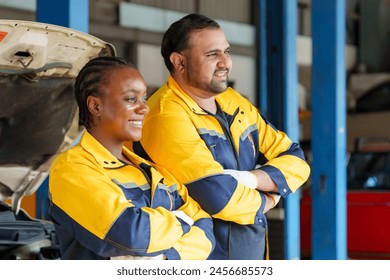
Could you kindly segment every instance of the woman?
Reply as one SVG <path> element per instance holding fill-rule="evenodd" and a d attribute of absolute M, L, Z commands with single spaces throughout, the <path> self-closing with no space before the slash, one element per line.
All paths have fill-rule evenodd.
<path fill-rule="evenodd" d="M 144 79 L 136 69 L 120 58 L 112 57 L 101 57 L 90 60 L 81 70 L 75 81 L 75 95 L 79 108 L 79 124 L 85 126 L 86 130 L 77 145 L 59 155 L 51 167 L 49 179 L 49 189 L 51 201 L 50 215 L 55 225 L 59 240 L 62 259 L 107 259 L 125 256 L 132 258 L 177 259 L 206 259 L 214 247 L 214 237 L 212 231 L 212 220 L 188 194 L 184 185 L 180 184 L 165 170 L 136 155 L 122 145 L 127 141 L 139 141 L 141 136 L 143 120 L 149 109 L 146 103 L 146 85 Z"/>

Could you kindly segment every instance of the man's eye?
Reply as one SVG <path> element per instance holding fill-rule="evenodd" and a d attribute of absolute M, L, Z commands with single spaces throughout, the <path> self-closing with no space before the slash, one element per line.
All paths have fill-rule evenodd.
<path fill-rule="evenodd" d="M 218 54 L 216 53 L 209 53 L 207 56 L 209 57 L 216 56 Z"/>
<path fill-rule="evenodd" d="M 147 102 L 147 96 L 144 96 L 142 99 L 143 102 Z"/>

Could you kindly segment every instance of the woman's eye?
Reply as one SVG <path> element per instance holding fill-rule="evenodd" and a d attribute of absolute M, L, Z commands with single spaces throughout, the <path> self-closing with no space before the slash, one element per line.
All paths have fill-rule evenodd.
<path fill-rule="evenodd" d="M 136 98 L 134 97 L 128 97 L 127 100 L 128 102 L 135 103 L 136 102 Z"/>

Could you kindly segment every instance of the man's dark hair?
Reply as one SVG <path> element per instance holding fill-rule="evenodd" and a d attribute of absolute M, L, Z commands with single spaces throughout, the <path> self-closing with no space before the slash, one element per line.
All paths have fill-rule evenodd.
<path fill-rule="evenodd" d="M 179 53 L 184 50 L 185 50 L 189 47 L 188 45 L 189 37 L 192 31 L 204 29 L 208 28 L 211 29 L 220 29 L 220 25 L 212 19 L 200 14 L 190 14 L 173 23 L 170 26 L 164 34 L 161 46 L 161 53 L 164 59 L 165 64 L 168 69 L 171 73 L 173 69 L 173 65 L 170 60 L 170 56 L 174 51 Z"/>
<path fill-rule="evenodd" d="M 134 68 L 134 66 L 123 59 L 118 57 L 110 57 L 98 57 L 91 60 L 81 69 L 77 77 L 75 82 L 74 89 L 75 96 L 79 109 L 79 119 L 78 124 L 87 128 L 89 128 L 90 115 L 88 110 L 87 103 L 87 99 L 89 95 L 96 96 L 101 96 L 101 89 L 104 84 L 107 80 L 107 71 L 114 68 L 122 68 L 127 67 Z"/>

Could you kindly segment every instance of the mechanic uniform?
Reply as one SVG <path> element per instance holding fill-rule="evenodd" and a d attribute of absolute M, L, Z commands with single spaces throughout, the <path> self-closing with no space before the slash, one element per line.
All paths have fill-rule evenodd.
<path fill-rule="evenodd" d="M 212 219 L 188 194 L 187 189 L 163 168 L 159 168 L 124 148 L 123 152 L 133 164 L 124 163 L 117 159 L 90 134 L 86 130 L 78 144 L 59 155 L 54 161 L 50 171 L 49 182 L 49 190 L 51 202 L 50 214 L 58 235 L 62 259 L 108 259 L 112 257 L 129 255 L 151 257 L 161 255 L 168 259 L 207 259 L 215 244 L 212 227 Z M 177 215 L 179 212 L 186 215 Z"/>
<path fill-rule="evenodd" d="M 282 198 L 296 191 L 308 178 L 310 169 L 298 144 L 292 142 L 285 133 L 279 131 L 269 123 L 249 101 L 230 87 L 216 97 L 218 111 L 215 115 L 204 110 L 180 88 L 171 75 L 166 83 L 148 99 L 150 111 L 145 120 L 141 142 L 133 143 L 133 150 L 169 170 L 178 180 L 186 185 L 190 194 L 214 219 L 214 232 L 216 239 L 216 247 L 208 259 L 267 259 L 267 221 L 263 212 L 265 204 L 264 193 L 247 187 L 229 175 L 224 173 L 224 169 L 249 170 L 260 168 L 269 174 L 276 184 Z"/>

